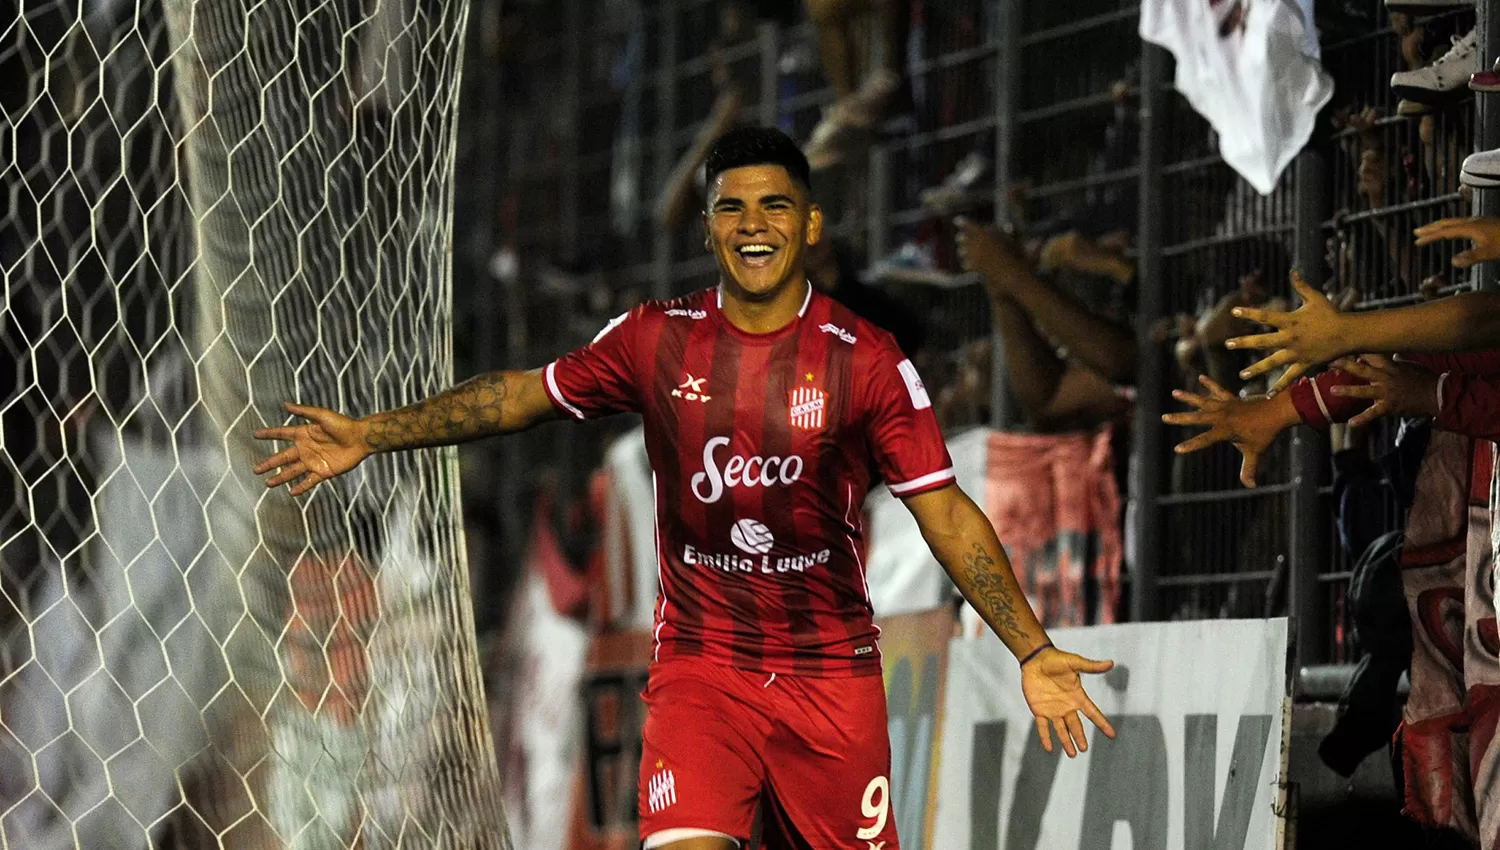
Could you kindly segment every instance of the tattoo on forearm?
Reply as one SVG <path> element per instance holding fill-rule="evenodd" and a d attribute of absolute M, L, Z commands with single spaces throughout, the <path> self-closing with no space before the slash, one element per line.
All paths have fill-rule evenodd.
<path fill-rule="evenodd" d="M 1002 639 L 1010 636 L 1022 641 L 1028 636 L 1018 621 L 1016 595 L 1007 587 L 998 572 L 995 561 L 979 542 L 975 542 L 972 551 L 962 556 L 961 561 L 963 573 L 970 587 L 972 594 L 970 601 L 997 631 Z"/>
<path fill-rule="evenodd" d="M 374 417 L 369 421 L 368 442 L 376 452 L 449 445 L 500 433 L 504 430 L 504 414 L 509 389 L 506 373 L 492 372 L 477 376 L 429 399 Z"/>

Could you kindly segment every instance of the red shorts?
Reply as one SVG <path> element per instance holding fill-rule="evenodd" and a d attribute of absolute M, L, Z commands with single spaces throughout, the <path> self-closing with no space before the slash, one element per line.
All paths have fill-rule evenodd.
<path fill-rule="evenodd" d="M 693 659 L 675 659 L 653 666 L 644 698 L 647 708 L 638 797 L 642 841 L 664 831 L 699 830 L 724 834 L 747 846 L 758 805 L 767 804 L 762 846 L 807 848 L 811 850 L 899 850 L 889 784 L 890 751 L 883 677 L 823 678 L 755 673 Z"/>

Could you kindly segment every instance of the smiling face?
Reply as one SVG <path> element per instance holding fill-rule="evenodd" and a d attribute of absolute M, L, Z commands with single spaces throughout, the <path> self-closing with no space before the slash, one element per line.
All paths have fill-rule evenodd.
<path fill-rule="evenodd" d="M 709 187 L 708 208 L 705 214 L 708 246 L 717 259 L 723 284 L 739 297 L 755 301 L 769 300 L 805 278 L 803 253 L 806 246 L 817 243 L 821 235 L 822 211 L 808 200 L 806 190 L 780 165 L 754 165 L 724 170 Z"/>

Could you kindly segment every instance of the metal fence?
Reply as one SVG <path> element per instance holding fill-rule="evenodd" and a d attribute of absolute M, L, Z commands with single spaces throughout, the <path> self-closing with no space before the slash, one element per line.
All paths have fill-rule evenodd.
<path fill-rule="evenodd" d="M 1138 5 L 1124 0 L 912 0 L 906 60 L 912 108 L 886 124 L 868 155 L 820 177 L 818 191 L 839 244 L 890 294 L 928 325 L 920 365 L 931 386 L 958 388 L 965 368 L 1000 377 L 984 289 L 955 272 L 950 213 L 1049 220 L 1094 216 L 1127 229 L 1136 266 L 1135 323 L 1142 345 L 1133 429 L 1131 617 L 1146 618 L 1295 615 L 1302 663 L 1346 660 L 1351 650 L 1344 605 L 1350 562 L 1333 533 L 1328 439 L 1303 429 L 1265 458 L 1255 491 L 1237 484 L 1239 457 L 1230 447 L 1179 458 L 1170 449 L 1186 432 L 1159 424 L 1172 388 L 1186 385 L 1196 368 L 1173 357 L 1172 317 L 1196 315 L 1245 286 L 1287 296 L 1287 270 L 1296 265 L 1313 284 L 1355 288 L 1356 309 L 1403 303 L 1472 283 L 1448 273 L 1449 248 L 1411 249 L 1408 233 L 1419 223 L 1470 208 L 1456 181 L 1461 160 L 1480 141 L 1496 142 L 1498 116 L 1471 101 L 1420 115 L 1399 115 L 1386 81 L 1413 50 L 1429 61 L 1477 21 L 1472 7 L 1413 21 L 1388 15 L 1381 0 L 1318 4 L 1325 65 L 1338 87 L 1314 140 L 1269 196 L 1258 194 L 1221 162 L 1212 131 L 1171 88 L 1171 57 L 1137 38 Z M 817 71 L 817 36 L 809 23 L 725 19 L 729 4 L 693 0 L 513 0 L 479 38 L 501 73 L 478 83 L 488 112 L 466 112 L 492 136 L 469 153 L 502 177 L 471 209 L 483 233 L 471 253 L 472 366 L 534 366 L 584 341 L 604 320 L 641 299 L 679 294 L 706 284 L 714 267 L 693 220 L 665 230 L 654 222 L 659 193 L 731 86 L 741 122 L 778 125 L 804 140 L 833 96 Z M 565 491 L 580 493 L 584 473 L 596 464 L 608 425 L 582 431 L 554 427 L 489 450 L 478 467 L 496 473 L 493 503 L 503 539 L 518 541 L 536 465 L 545 457 Z M 944 427 L 1017 426 L 1015 406 L 998 378 L 979 399 L 955 390 L 944 408 Z M 937 285 L 880 275 L 881 260 L 901 249 L 930 256 L 950 273 Z M 923 192 L 976 160 L 988 170 L 941 210 L 923 204 Z M 1492 58 L 1496 17 L 1478 2 L 1481 54 Z M 1364 437 L 1378 447 L 1388 436 L 1377 428 Z"/>

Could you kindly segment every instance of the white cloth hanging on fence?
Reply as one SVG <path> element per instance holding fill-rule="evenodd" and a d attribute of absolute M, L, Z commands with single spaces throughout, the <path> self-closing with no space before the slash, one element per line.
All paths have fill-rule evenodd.
<path fill-rule="evenodd" d="M 1174 86 L 1216 131 L 1222 159 L 1262 194 L 1270 194 L 1282 173 L 1310 138 L 1320 109 L 1332 98 L 1334 83 L 1322 67 L 1310 0 L 1144 0 L 1141 6 L 1139 36 L 1172 52 L 1177 64 Z"/>

